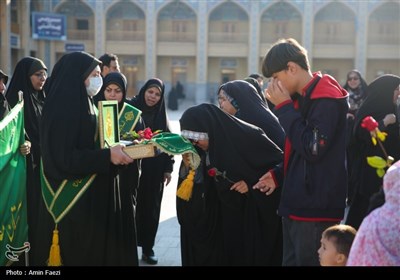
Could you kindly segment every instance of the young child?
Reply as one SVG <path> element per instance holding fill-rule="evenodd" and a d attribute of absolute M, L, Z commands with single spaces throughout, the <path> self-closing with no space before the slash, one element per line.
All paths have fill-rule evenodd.
<path fill-rule="evenodd" d="M 328 228 L 323 232 L 321 240 L 321 246 L 318 251 L 320 263 L 321 266 L 346 266 L 346 264 L 350 250 L 352 244 L 356 234 L 356 230 L 352 227 L 347 225 L 336 225 Z"/>

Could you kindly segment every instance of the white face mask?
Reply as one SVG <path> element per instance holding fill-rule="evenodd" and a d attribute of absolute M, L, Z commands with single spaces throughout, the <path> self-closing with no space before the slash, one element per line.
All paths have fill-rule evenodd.
<path fill-rule="evenodd" d="M 90 77 L 89 80 L 89 84 L 86 88 L 87 92 L 88 95 L 92 97 L 96 95 L 100 90 L 103 84 L 103 81 L 101 76 L 96 76 L 98 77 Z"/>

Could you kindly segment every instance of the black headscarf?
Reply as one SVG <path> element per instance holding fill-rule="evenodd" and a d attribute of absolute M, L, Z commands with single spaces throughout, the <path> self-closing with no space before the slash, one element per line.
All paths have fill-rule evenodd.
<path fill-rule="evenodd" d="M 392 74 L 386 74 L 375 79 L 368 87 L 368 95 L 366 99 L 363 103 L 358 112 L 355 119 L 355 125 L 354 130 L 356 139 L 363 139 L 369 143 L 370 143 L 370 137 L 369 132 L 361 127 L 362 120 L 367 116 L 372 116 L 376 121 L 381 122 L 387 114 L 395 114 L 397 117 L 396 123 L 387 126 L 384 130 L 388 135 L 383 143 L 388 154 L 392 156 L 397 161 L 400 157 L 400 143 L 398 115 L 397 108 L 393 101 L 394 91 L 400 84 L 400 77 Z"/>
<path fill-rule="evenodd" d="M 32 151 L 33 156 L 40 155 L 39 142 L 39 124 L 46 95 L 43 89 L 39 91 L 34 90 L 30 77 L 36 72 L 40 70 L 48 70 L 42 60 L 32 57 L 25 57 L 18 62 L 16 66 L 6 94 L 6 98 L 10 106 L 13 107 L 18 103 L 19 99 L 18 92 L 22 90 L 24 101 L 24 116 L 25 130 L 28 137 L 32 144 Z M 37 158 L 33 160 L 37 163 Z"/>
<path fill-rule="evenodd" d="M 248 76 L 250 77 L 247 77 L 243 80 L 249 83 L 255 87 L 257 91 L 258 94 L 262 100 L 262 101 L 266 103 L 267 102 L 265 97 L 263 93 L 259 83 L 258 82 L 256 78 Z"/>
<path fill-rule="evenodd" d="M 372 116 L 375 120 L 380 121 L 388 114 L 397 114 L 393 100 L 394 90 L 399 86 L 400 82 L 400 77 L 395 75 L 388 74 L 380 76 L 371 82 L 367 89 L 368 95 L 366 99 L 360 108 L 356 116 L 355 123 L 356 127 L 358 127 L 362 121 L 364 117 L 368 116 Z"/>
<path fill-rule="evenodd" d="M 33 57 L 25 57 L 18 62 L 16 66 L 9 85 L 6 96 L 9 103 L 13 107 L 18 103 L 19 99 L 18 92 L 19 90 L 23 91 L 23 96 L 25 101 L 31 100 L 31 93 L 36 92 L 33 88 L 30 78 L 34 73 L 40 70 L 47 70 L 47 68 L 43 61 L 37 58 Z M 39 94 L 44 95 L 43 91 Z"/>
<path fill-rule="evenodd" d="M 277 145 L 270 140 L 261 129 L 238 119 L 227 114 L 213 104 L 202 104 L 190 108 L 185 111 L 180 120 L 181 130 L 186 130 L 207 133 L 209 138 L 209 153 L 211 166 L 216 168 L 221 171 L 226 171 L 229 178 L 234 181 L 244 180 L 249 184 L 255 184 L 264 173 L 282 160 L 282 152 Z"/>
<path fill-rule="evenodd" d="M 259 127 L 265 132 L 268 137 L 282 149 L 283 149 L 285 134 L 276 116 L 270 111 L 268 107 L 258 96 L 255 88 L 248 82 L 239 80 L 235 80 L 226 83 L 220 86 L 218 92 L 222 89 L 231 97 L 235 100 L 239 108 L 237 117 L 242 120 Z"/>
<path fill-rule="evenodd" d="M 165 87 L 163 81 L 157 78 L 153 78 L 148 80 L 145 84 L 140 90 L 139 94 L 131 100 L 131 104 L 142 111 L 142 117 L 145 123 L 146 127 L 150 127 L 153 131 L 157 130 L 161 130 L 164 132 L 170 132 L 168 121 L 168 119 L 165 107 L 165 99 L 164 101 L 165 93 Z M 145 93 L 147 89 L 152 87 L 156 87 L 160 89 L 161 97 L 158 103 L 152 107 L 147 106 L 145 100 Z"/>
<path fill-rule="evenodd" d="M 118 105 L 119 110 L 121 110 L 124 102 L 127 102 L 126 98 L 127 80 L 124 74 L 123 74 L 119 72 L 111 72 L 105 76 L 103 79 L 103 85 L 100 91 L 93 99 L 95 101 L 96 107 L 99 100 L 100 101 L 107 100 L 105 99 L 105 95 L 104 93 L 107 86 L 111 84 L 115 84 L 118 85 L 121 90 L 122 90 L 123 96 L 120 103 Z"/>
<path fill-rule="evenodd" d="M 92 173 L 96 173 L 92 169 L 95 164 L 87 162 L 85 166 L 85 170 L 74 170 L 78 166 L 72 162 L 86 150 L 95 150 L 95 139 L 96 127 L 90 126 L 90 119 L 94 117 L 92 112 L 93 108 L 92 100 L 88 96 L 85 84 L 85 80 L 100 62 L 96 58 L 89 54 L 84 52 L 74 52 L 65 55 L 55 64 L 49 88 L 49 94 L 44 107 L 41 130 L 41 143 L 44 148 L 42 152 L 44 167 L 48 176 L 57 179 L 76 178 L 76 176 L 86 175 Z M 79 159 L 80 162 L 84 162 L 89 161 L 89 157 Z M 93 131 L 83 131 L 85 126 Z M 75 151 L 80 148 L 80 153 Z M 108 169 L 108 161 L 106 168 Z"/>

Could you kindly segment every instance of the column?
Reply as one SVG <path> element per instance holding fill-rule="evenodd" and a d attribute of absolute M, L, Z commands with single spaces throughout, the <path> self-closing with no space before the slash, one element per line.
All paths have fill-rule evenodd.
<path fill-rule="evenodd" d="M 30 24 L 29 22 L 31 17 L 30 16 L 31 13 L 30 8 L 30 1 L 20 1 L 19 4 L 21 9 L 18 11 L 21 13 L 21 17 L 20 34 L 21 46 L 23 49 L 24 56 L 30 56 L 30 50 L 32 49 L 31 44 Z"/>
<path fill-rule="evenodd" d="M 195 98 L 195 104 L 205 103 L 209 101 L 208 95 L 207 80 L 207 73 L 208 61 L 207 63 L 208 55 L 207 49 L 208 39 L 208 24 L 207 5 L 207 1 L 198 1 L 197 30 L 197 39 L 196 78 L 197 82 Z"/>
<path fill-rule="evenodd" d="M 303 20 L 303 31 L 302 42 L 298 42 L 300 43 L 306 48 L 308 52 L 312 52 L 313 42 L 313 37 L 312 37 L 314 33 L 313 30 L 313 25 L 314 19 L 313 8 L 314 2 L 310 1 L 305 1 L 304 5 Z M 310 65 L 312 62 L 312 60 L 310 60 Z M 311 68 L 312 70 L 312 65 Z"/>
<path fill-rule="evenodd" d="M 368 33 L 367 35 L 368 15 L 368 2 L 360 1 L 358 4 L 358 16 L 355 17 L 356 22 L 355 31 L 356 36 L 355 49 L 355 57 L 354 68 L 359 70 L 363 77 L 366 77 L 367 71 L 366 67 L 367 59 L 367 41 Z"/>
<path fill-rule="evenodd" d="M 259 13 L 260 9 L 259 5 L 259 1 L 250 1 L 250 8 L 249 31 L 249 40 L 248 67 L 248 74 L 256 72 L 260 72 L 259 67 L 260 53 L 259 55 L 260 37 L 262 35 L 260 32 L 260 15 Z"/>
<path fill-rule="evenodd" d="M 11 0 L 7 0 L 5 1 L 0 1 L 1 9 L 0 22 L 1 34 L 1 38 L 0 59 L 1 63 L 0 68 L 8 75 L 12 75 L 11 54 L 11 50 L 10 46 L 11 44 L 10 40 L 11 28 Z"/>
<path fill-rule="evenodd" d="M 155 28 L 157 20 L 155 10 L 155 1 L 147 1 L 146 6 L 146 75 L 145 80 L 156 76 L 156 43 L 157 45 L 156 38 L 156 28 Z"/>
<path fill-rule="evenodd" d="M 94 39 L 95 43 L 95 54 L 94 54 L 97 58 L 104 54 L 105 52 L 105 40 L 106 36 L 105 19 L 105 14 L 103 4 L 104 6 L 104 1 L 95 1 L 94 5 L 95 5 L 94 9 L 95 13 L 94 12 L 95 27 L 94 25 L 95 37 Z"/>
<path fill-rule="evenodd" d="M 38 58 L 42 59 L 46 65 L 48 69 L 48 73 L 51 73 L 52 69 L 52 68 L 56 62 L 56 58 L 54 49 L 53 45 L 55 44 L 50 41 L 50 40 L 45 39 L 42 39 L 38 40 L 38 55 L 37 53 Z M 53 8 L 52 1 L 45 1 L 44 0 L 43 5 L 44 12 L 49 13 L 53 13 Z"/>

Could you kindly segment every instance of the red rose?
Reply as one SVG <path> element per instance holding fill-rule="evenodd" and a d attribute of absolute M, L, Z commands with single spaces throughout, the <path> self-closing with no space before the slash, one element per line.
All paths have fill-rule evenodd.
<path fill-rule="evenodd" d="M 153 134 L 150 128 L 146 128 L 144 131 L 144 138 L 147 139 L 147 140 L 152 138 Z"/>
<path fill-rule="evenodd" d="M 212 168 L 208 170 L 208 175 L 211 177 L 215 177 L 217 174 L 217 172 L 215 168 Z"/>
<path fill-rule="evenodd" d="M 362 120 L 361 127 L 365 128 L 366 129 L 371 132 L 372 131 L 373 131 L 378 127 L 378 123 L 373 117 L 369 116 L 367 116 Z"/>

